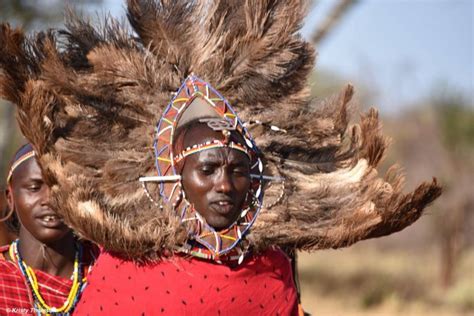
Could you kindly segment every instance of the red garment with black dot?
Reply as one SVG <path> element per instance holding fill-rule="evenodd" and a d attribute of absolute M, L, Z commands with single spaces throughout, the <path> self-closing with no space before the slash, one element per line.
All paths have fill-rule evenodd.
<path fill-rule="evenodd" d="M 298 315 L 297 293 L 295 288 L 289 259 L 280 249 L 268 249 L 264 254 L 249 257 L 240 265 L 233 267 L 203 260 L 176 255 L 171 258 L 152 265 L 139 266 L 129 261 L 123 261 L 107 252 L 102 253 L 88 279 L 88 284 L 73 315 L 247 315 Z"/>

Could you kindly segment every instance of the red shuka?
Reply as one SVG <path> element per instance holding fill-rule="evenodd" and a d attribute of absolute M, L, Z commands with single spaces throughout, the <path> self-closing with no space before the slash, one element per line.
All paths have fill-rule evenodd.
<path fill-rule="evenodd" d="M 203 260 L 177 255 L 152 265 L 139 266 L 130 261 L 123 261 L 107 252 L 102 253 L 88 279 L 88 284 L 73 315 L 247 315 L 298 315 L 297 293 L 294 283 L 289 259 L 281 250 L 274 248 L 266 251 L 265 253 L 248 258 L 240 265 L 232 267 Z"/>
<path fill-rule="evenodd" d="M 10 245 L 0 247 L 0 315 L 36 315 L 37 313 L 33 306 L 33 299 L 31 291 L 28 286 L 25 279 L 16 263 L 6 260 L 4 255 L 8 252 Z M 51 275 L 40 270 L 34 270 L 39 286 L 41 295 L 49 306 L 59 307 L 63 305 L 69 294 L 73 283 L 71 279 Z M 96 255 L 98 250 L 95 247 L 92 251 L 88 251 L 83 253 L 90 253 L 92 257 Z M 94 260 L 92 258 L 85 258 L 85 262 L 89 264 Z M 83 271 L 87 271 L 87 266 L 85 266 Z"/>

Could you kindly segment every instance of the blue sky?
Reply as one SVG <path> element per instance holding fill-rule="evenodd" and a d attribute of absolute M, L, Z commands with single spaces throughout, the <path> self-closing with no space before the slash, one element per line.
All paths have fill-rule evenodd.
<path fill-rule="evenodd" d="M 473 32 L 474 1 L 470 0 L 360 0 L 345 17 L 343 21 L 318 48 L 319 53 L 316 66 L 333 71 L 356 85 L 367 86 L 378 95 L 373 102 L 385 112 L 394 112 L 435 94 L 437 89 L 446 85 L 470 98 L 474 107 L 473 77 L 474 73 Z M 319 24 L 336 1 L 332 0 L 319 0 L 308 15 L 303 31 L 304 36 L 309 36 L 315 26 Z M 123 5 L 121 1 L 107 0 L 104 4 L 104 9 L 111 10 L 113 15 L 123 15 Z"/>
<path fill-rule="evenodd" d="M 464 94 L 473 101 L 473 43 L 474 39 L 473 32 L 474 0 L 414 0 L 410 1 L 394 0 L 360 0 L 346 16 L 344 20 L 320 46 L 317 66 L 335 71 L 353 82 L 368 85 L 379 92 L 378 105 L 388 111 L 393 111 L 436 93 L 437 88 L 445 85 Z M 303 32 L 307 37 L 315 26 L 336 2 L 324 0 L 319 2 L 308 15 Z"/>

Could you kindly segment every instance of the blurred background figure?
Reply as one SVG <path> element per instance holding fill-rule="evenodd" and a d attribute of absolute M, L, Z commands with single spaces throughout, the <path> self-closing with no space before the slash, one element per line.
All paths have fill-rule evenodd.
<path fill-rule="evenodd" d="M 473 191 L 474 161 L 474 98 L 473 79 L 474 3 L 470 0 L 441 1 L 361 0 L 320 0 L 312 2 L 302 33 L 316 45 L 319 53 L 312 84 L 312 93 L 315 98 L 323 99 L 337 92 L 348 82 L 353 82 L 357 90 L 360 110 L 375 104 L 379 109 L 386 132 L 393 140 L 389 157 L 400 162 L 410 176 L 407 180 L 409 189 L 422 180 L 435 174 L 444 186 L 444 194 L 433 206 L 430 213 L 411 227 L 398 234 L 378 240 L 365 241 L 344 250 L 324 251 L 300 256 L 300 276 L 303 304 L 307 311 L 320 315 L 469 315 L 474 313 L 474 197 Z M 0 19 L 33 30 L 61 24 L 63 13 L 63 1 L 51 0 L 39 6 L 32 0 L 0 0 Z M 0 175 L 5 178 L 8 159 L 23 140 L 16 126 L 13 107 L 0 100 Z M 77 8 L 88 12 L 97 10 L 110 11 L 112 15 L 122 14 L 122 2 L 109 0 L 82 0 L 73 2 Z M 12 237 L 0 224 L 0 243 L 8 243 Z M 386 161 L 387 168 L 393 161 Z"/>

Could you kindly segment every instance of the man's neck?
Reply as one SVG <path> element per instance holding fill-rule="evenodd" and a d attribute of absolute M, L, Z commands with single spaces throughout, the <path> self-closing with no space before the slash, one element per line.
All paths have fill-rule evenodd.
<path fill-rule="evenodd" d="M 75 241 L 72 233 L 69 233 L 61 239 L 49 244 L 44 244 L 37 240 L 26 230 L 22 229 L 19 235 L 19 246 L 18 250 L 24 262 L 29 266 L 34 269 L 40 270 L 49 274 L 68 278 L 72 275 L 76 250 L 75 245 Z"/>

